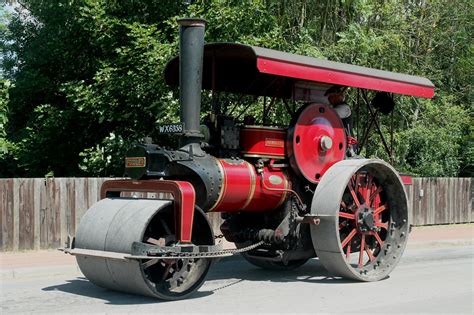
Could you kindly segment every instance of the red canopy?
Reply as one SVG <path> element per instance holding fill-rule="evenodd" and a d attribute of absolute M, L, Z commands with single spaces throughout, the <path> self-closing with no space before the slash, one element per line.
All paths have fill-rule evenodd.
<path fill-rule="evenodd" d="M 285 98 L 292 98 L 295 82 L 315 82 L 321 86 L 339 85 L 372 90 L 429 98 L 434 96 L 434 84 L 426 78 L 347 64 L 298 55 L 264 48 L 232 43 L 211 43 L 205 45 L 204 52 L 203 89 L 258 95 L 274 96 Z M 175 57 L 167 65 L 165 69 L 165 79 L 168 85 L 179 85 L 179 57 Z"/>

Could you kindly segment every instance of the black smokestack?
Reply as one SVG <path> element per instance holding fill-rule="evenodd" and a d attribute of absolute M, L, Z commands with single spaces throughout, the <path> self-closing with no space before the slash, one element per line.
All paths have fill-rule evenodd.
<path fill-rule="evenodd" d="M 198 143 L 203 136 L 200 132 L 200 116 L 201 100 L 202 78 L 205 25 L 207 21 L 195 18 L 186 18 L 177 20 L 180 27 L 180 56 L 179 75 L 180 97 L 180 112 L 181 120 L 184 124 L 184 135 L 182 139 L 182 146 L 193 143 Z"/>

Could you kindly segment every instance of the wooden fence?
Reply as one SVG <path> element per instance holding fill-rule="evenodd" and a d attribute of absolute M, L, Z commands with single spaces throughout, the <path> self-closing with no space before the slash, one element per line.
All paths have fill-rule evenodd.
<path fill-rule="evenodd" d="M 414 178 L 412 186 L 406 186 L 411 208 L 410 217 L 412 224 L 418 226 L 425 225 L 461 223 L 474 222 L 474 217 L 472 201 L 474 189 L 472 182 L 472 178 Z"/>
<path fill-rule="evenodd" d="M 82 216 L 89 207 L 99 199 L 100 186 L 107 178 L 50 178 L 46 179 L 28 178 L 18 178 L 14 179 L 0 179 L 0 224 L 1 228 L 0 239 L 0 251 L 54 248 L 62 246 L 65 242 L 68 235 L 74 235 L 77 226 Z M 413 185 L 407 187 L 411 207 L 410 216 L 412 224 L 417 225 L 443 224 L 473 222 L 472 189 L 471 178 L 413 178 Z M 220 223 L 220 214 L 209 214 L 213 225 L 217 231 Z"/>

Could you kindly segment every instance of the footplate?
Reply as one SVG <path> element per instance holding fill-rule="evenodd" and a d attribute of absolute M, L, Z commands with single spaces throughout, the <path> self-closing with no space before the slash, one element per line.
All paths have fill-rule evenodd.
<path fill-rule="evenodd" d="M 262 241 L 246 247 L 237 249 L 222 249 L 222 245 L 202 246 L 176 246 L 172 247 L 151 245 L 139 242 L 135 242 L 132 247 L 132 254 L 124 257 L 128 259 L 158 259 L 181 258 L 217 258 L 231 256 L 235 254 L 252 250 L 264 244 L 264 242 Z"/>
<path fill-rule="evenodd" d="M 223 250 L 222 244 L 214 245 L 192 245 L 188 244 L 173 246 L 164 246 L 152 245 L 140 242 L 134 242 L 132 245 L 131 255 L 124 256 L 128 259 L 145 259 L 179 257 L 209 258 L 230 256 L 234 254 L 228 250 Z"/>
<path fill-rule="evenodd" d="M 91 256 L 122 260 L 125 259 L 139 260 L 144 259 L 152 259 L 154 260 L 176 258 L 218 258 L 231 256 L 235 254 L 253 250 L 265 243 L 262 241 L 249 246 L 237 249 L 223 249 L 222 244 L 214 245 L 190 245 L 188 244 L 172 246 L 161 246 L 138 242 L 133 242 L 130 254 L 77 248 L 74 248 L 74 238 L 70 238 L 65 249 L 60 249 L 66 253 L 77 256 Z"/>

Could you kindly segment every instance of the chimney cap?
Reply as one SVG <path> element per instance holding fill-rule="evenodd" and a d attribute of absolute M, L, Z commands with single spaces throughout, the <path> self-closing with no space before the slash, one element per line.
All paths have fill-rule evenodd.
<path fill-rule="evenodd" d="M 197 18 L 180 18 L 182 19 L 177 19 L 178 24 L 181 26 L 201 27 L 205 27 L 205 26 L 207 23 L 207 21 L 203 19 Z"/>

